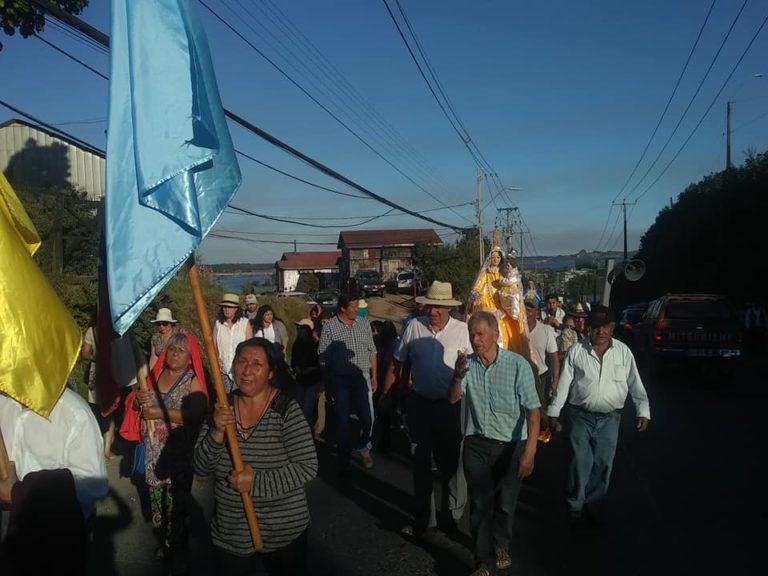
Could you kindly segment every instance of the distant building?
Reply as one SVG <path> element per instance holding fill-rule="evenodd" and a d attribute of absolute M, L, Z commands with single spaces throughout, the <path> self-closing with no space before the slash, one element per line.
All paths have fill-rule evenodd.
<path fill-rule="evenodd" d="M 12 119 L 0 124 L 0 168 L 14 186 L 35 190 L 71 186 L 87 194 L 87 199 L 97 201 L 103 198 L 105 189 L 105 155 L 102 151 L 39 126 L 17 119 Z"/>
<path fill-rule="evenodd" d="M 324 252 L 285 252 L 276 264 L 277 287 L 279 291 L 295 291 L 301 274 L 314 274 L 318 277 L 321 288 L 339 287 L 339 260 L 342 252 L 336 251 L 326 251 Z"/>
<path fill-rule="evenodd" d="M 359 270 L 376 270 L 380 272 L 384 281 L 393 280 L 399 271 L 413 266 L 413 249 L 418 244 L 442 245 L 442 241 L 433 229 L 394 229 L 390 230 L 367 230 L 345 231 L 340 233 L 337 247 L 341 250 L 340 273 L 343 284 Z"/>

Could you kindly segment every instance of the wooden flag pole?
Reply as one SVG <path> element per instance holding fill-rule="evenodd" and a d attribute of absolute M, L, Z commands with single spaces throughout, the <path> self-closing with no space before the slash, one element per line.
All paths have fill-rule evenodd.
<path fill-rule="evenodd" d="M 137 380 L 140 391 L 145 392 L 149 391 L 149 388 L 147 384 L 147 364 L 135 338 L 131 337 L 131 344 L 135 365 L 138 366 L 137 373 Z M 154 435 L 154 420 L 146 420 L 150 441 L 151 442 Z"/>
<path fill-rule="evenodd" d="M 211 373 L 218 403 L 227 404 L 228 400 L 221 375 L 218 369 L 218 357 L 215 351 L 210 324 L 200 284 L 199 272 L 192 255 L 188 263 L 188 274 L 207 354 L 211 364 Z M 262 547 L 262 539 L 256 515 L 251 496 L 248 492 L 241 492 L 243 505 L 254 546 L 259 551 Z M 230 451 L 233 464 L 236 471 L 242 471 L 244 467 L 234 425 L 227 425 L 225 432 Z"/>
<path fill-rule="evenodd" d="M 0 432 L 0 480 L 5 480 L 9 477 L 10 463 L 4 442 L 1 429 Z"/>

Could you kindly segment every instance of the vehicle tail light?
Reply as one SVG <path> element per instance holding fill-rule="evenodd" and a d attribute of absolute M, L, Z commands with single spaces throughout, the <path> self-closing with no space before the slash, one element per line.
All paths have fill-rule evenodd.
<path fill-rule="evenodd" d="M 667 321 L 662 318 L 661 318 L 657 321 L 656 328 L 658 330 L 666 330 L 668 327 L 668 321 Z"/>
<path fill-rule="evenodd" d="M 632 324 L 628 322 L 626 322 L 625 324 L 624 322 L 623 328 L 628 331 L 630 331 L 632 328 Z"/>

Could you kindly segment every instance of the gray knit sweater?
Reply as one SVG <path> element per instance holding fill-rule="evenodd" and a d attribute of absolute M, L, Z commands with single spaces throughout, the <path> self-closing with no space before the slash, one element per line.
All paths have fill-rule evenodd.
<path fill-rule="evenodd" d="M 255 473 L 251 492 L 263 542 L 263 552 L 269 552 L 286 546 L 302 533 L 309 524 L 309 513 L 304 485 L 316 476 L 318 463 L 315 448 L 309 427 L 297 403 L 279 391 L 248 440 L 238 437 L 243 463 L 253 466 Z M 215 545 L 236 555 L 245 556 L 255 552 L 244 512 L 240 494 L 228 486 L 227 477 L 233 468 L 226 442 L 218 445 L 210 436 L 211 423 L 204 423 L 194 451 L 194 467 L 197 474 L 204 476 L 215 475 L 215 511 L 211 526 L 211 537 Z"/>

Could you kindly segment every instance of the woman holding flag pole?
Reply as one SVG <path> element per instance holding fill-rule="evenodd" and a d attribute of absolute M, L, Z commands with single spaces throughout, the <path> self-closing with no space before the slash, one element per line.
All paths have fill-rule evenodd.
<path fill-rule="evenodd" d="M 274 346 L 266 338 L 251 338 L 238 345 L 232 369 L 237 387 L 225 402 L 217 402 L 211 423 L 204 423 L 194 453 L 195 472 L 204 476 L 213 476 L 215 480 L 214 496 L 215 508 L 211 526 L 211 538 L 217 553 L 218 573 L 227 575 L 256 574 L 265 569 L 268 575 L 302 576 L 306 571 L 309 513 L 304 484 L 316 476 L 318 463 L 311 431 L 298 404 L 274 386 L 273 379 L 279 358 Z M 240 493 L 249 493 L 258 505 L 263 547 L 259 552 L 251 541 L 248 526 L 241 512 Z M 245 464 L 240 471 L 234 466 L 224 442 L 227 428 L 236 428 L 236 441 Z"/>

